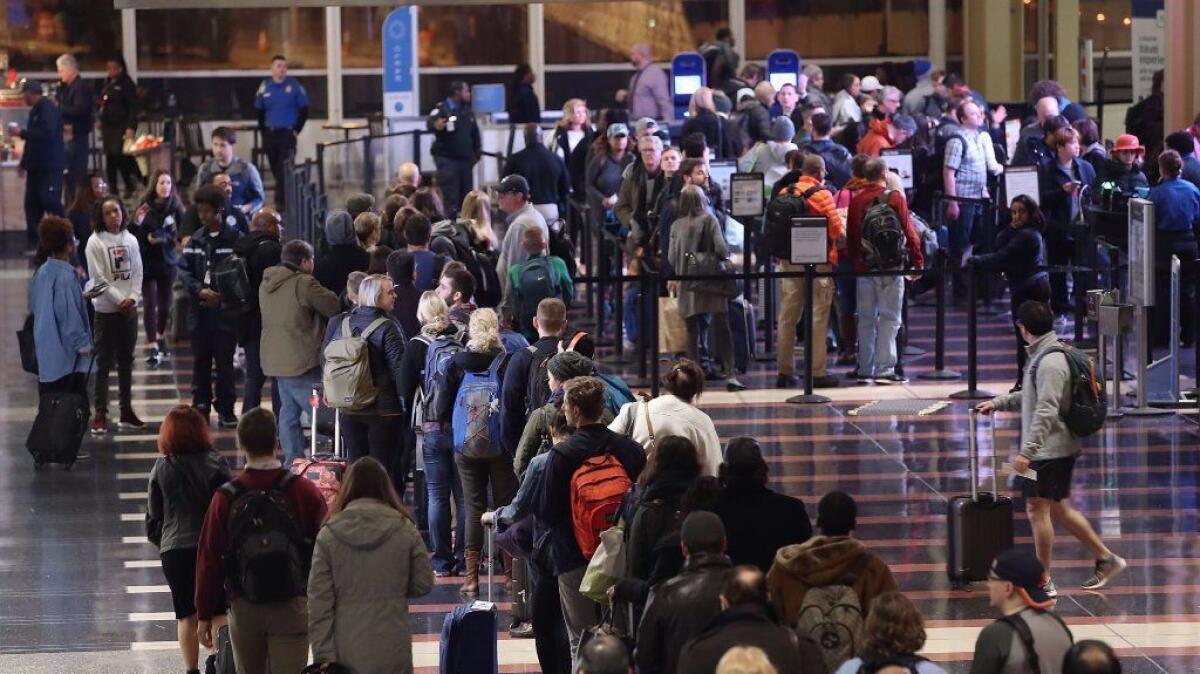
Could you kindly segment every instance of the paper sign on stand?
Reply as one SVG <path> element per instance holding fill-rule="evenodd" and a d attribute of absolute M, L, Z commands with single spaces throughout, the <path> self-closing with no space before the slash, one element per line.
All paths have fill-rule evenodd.
<path fill-rule="evenodd" d="M 828 245 L 827 220 L 823 217 L 801 217 L 792 219 L 789 260 L 793 264 L 828 264 Z"/>

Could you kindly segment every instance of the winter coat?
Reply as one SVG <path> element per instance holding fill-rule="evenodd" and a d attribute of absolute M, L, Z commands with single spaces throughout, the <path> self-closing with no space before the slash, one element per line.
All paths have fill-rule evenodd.
<path fill-rule="evenodd" d="M 50 97 L 43 97 L 30 108 L 27 125 L 19 134 L 25 142 L 25 147 L 19 162 L 19 168 L 35 173 L 61 174 L 66 165 L 66 152 L 64 140 L 64 119 L 59 107 Z"/>
<path fill-rule="evenodd" d="M 827 182 L 836 190 L 841 188 L 852 178 L 851 167 L 852 157 L 846 148 L 829 139 L 811 140 L 805 147 L 805 150 L 821 156 L 825 162 Z"/>
<path fill-rule="evenodd" d="M 778 673 L 826 674 L 827 670 L 821 649 L 810 639 L 800 637 L 790 628 L 780 625 L 771 609 L 765 606 L 751 605 L 740 605 L 723 611 L 707 623 L 699 634 L 683 646 L 677 672 L 691 674 L 714 674 L 721 658 L 733 646 L 751 646 L 762 649 Z"/>
<path fill-rule="evenodd" d="M 1096 183 L 1096 174 L 1091 164 L 1081 159 L 1074 159 L 1069 170 L 1062 167 L 1055 157 L 1039 168 L 1040 207 L 1046 221 L 1046 238 L 1050 240 L 1073 240 L 1072 223 L 1082 207 L 1079 198 L 1083 189 Z M 1073 195 L 1063 190 L 1063 185 L 1072 180 L 1076 180 L 1081 184 Z"/>
<path fill-rule="evenodd" d="M 554 417 L 562 403 L 562 391 L 552 395 L 552 401 L 534 411 L 530 414 L 522 432 L 514 457 L 514 472 L 519 476 L 524 475 L 533 458 L 549 450 L 551 446 L 550 439 L 550 427 Z M 613 414 L 606 407 L 602 414 L 600 423 L 607 426 L 611 425 Z"/>
<path fill-rule="evenodd" d="M 1100 177 L 1097 182 L 1115 182 L 1118 190 L 1125 195 L 1132 195 L 1139 188 L 1148 188 L 1149 184 L 1146 174 L 1136 166 L 1127 166 L 1115 158 L 1104 161 L 1103 170 L 1096 169 Z"/>
<path fill-rule="evenodd" d="M 278 265 L 266 270 L 257 294 L 262 310 L 262 329 L 260 342 L 263 373 L 273 377 L 295 377 L 310 371 L 319 365 L 321 348 L 327 319 L 337 314 L 340 308 L 339 296 L 320 285 L 313 276 L 288 265 Z"/>
<path fill-rule="evenodd" d="M 282 246 L 277 236 L 273 233 L 262 231 L 254 231 L 234 245 L 234 252 L 246 260 L 247 272 L 251 294 L 248 310 L 241 318 L 240 325 L 245 339 L 257 339 L 262 329 L 262 317 L 260 307 L 259 292 L 266 270 L 281 263 Z"/>
<path fill-rule="evenodd" d="M 146 519 L 147 539 L 159 548 L 160 553 L 180 549 L 194 549 L 198 546 L 202 524 L 213 494 L 225 483 L 232 479 L 232 473 L 224 457 L 215 451 L 210 452 L 158 457 L 152 469 L 149 480 Z"/>
<path fill-rule="evenodd" d="M 1048 279 L 1048 272 L 1038 269 L 1046 264 L 1045 244 L 1041 233 L 1030 226 L 1017 229 L 1006 227 L 997 234 L 995 244 L 995 252 L 974 256 L 974 263 L 978 268 L 1004 272 L 1006 278 L 1013 292 L 1023 290 L 1035 284 Z"/>
<path fill-rule="evenodd" d="M 715 159 L 731 159 L 736 158 L 735 149 L 735 143 L 738 139 L 727 133 L 725 119 L 710 110 L 700 109 L 695 117 L 689 117 L 684 120 L 682 130 L 682 136 L 685 137 L 697 131 L 704 134 L 707 146 L 713 150 Z"/>
<path fill-rule="evenodd" d="M 178 263 L 178 254 L 176 248 L 176 239 L 184 218 L 184 209 L 180 201 L 176 198 L 167 200 L 155 199 L 140 224 L 131 221 L 128 229 L 138 241 L 143 265 L 144 279 L 165 280 Z M 147 238 L 152 235 L 157 239 L 156 243 L 151 244 Z"/>
<path fill-rule="evenodd" d="M 847 536 L 817 536 L 801 544 L 785 546 L 778 551 L 767 577 L 768 588 L 782 606 L 784 624 L 796 624 L 805 594 L 810 588 L 827 586 L 845 577 L 865 554 L 868 560 L 852 587 L 858 596 L 863 613 L 867 614 L 874 598 L 885 592 L 898 590 L 898 586 L 885 561 L 866 551 L 862 542 Z"/>
<path fill-rule="evenodd" d="M 341 243 L 329 247 L 316 263 L 314 273 L 315 277 L 321 285 L 338 295 L 345 291 L 349 274 L 355 271 L 366 271 L 370 263 L 370 255 L 360 246 L 356 243 Z"/>
<path fill-rule="evenodd" d="M 324 365 L 324 351 L 328 344 L 341 335 L 344 320 L 349 319 L 352 334 L 359 335 L 377 318 L 386 318 L 386 322 L 370 334 L 367 339 L 372 378 L 377 390 L 376 400 L 370 407 L 351 413 L 358 416 L 400 415 L 404 413 L 406 408 L 400 395 L 401 365 L 405 348 L 405 344 L 398 325 L 388 313 L 376 307 L 356 307 L 350 311 L 339 314 L 330 319 L 321 348 L 320 364 Z"/>
<path fill-rule="evenodd" d="M 746 172 L 763 174 L 765 185 L 772 185 L 781 178 L 788 170 L 786 159 L 788 152 L 798 149 L 795 143 L 770 140 L 755 144 L 746 155 L 739 160 L 739 169 Z"/>
<path fill-rule="evenodd" d="M 698 553 L 687 556 L 682 573 L 654 588 L 638 629 L 635 658 L 639 674 L 670 674 L 691 672 L 677 667 L 685 642 L 701 633 L 706 624 L 721 612 L 720 594 L 724 584 L 724 577 L 731 565 L 727 557 L 719 553 Z"/>
<path fill-rule="evenodd" d="M 1020 454 L 1033 461 L 1076 456 L 1081 450 L 1080 439 L 1072 434 L 1061 417 L 1061 411 L 1069 408 L 1071 398 L 1070 387 L 1071 377 L 1066 355 L 1061 353 L 1042 354 L 1050 348 L 1062 346 L 1056 334 L 1051 330 L 1026 347 L 1029 365 L 1024 369 L 1022 390 L 993 398 L 996 411 L 1007 412 L 1020 411 L 1022 424 Z"/>
<path fill-rule="evenodd" d="M 756 480 L 728 480 L 723 492 L 710 509 L 720 516 L 727 532 L 727 553 L 735 565 L 750 564 L 758 567 L 765 573 L 770 570 L 778 550 L 786 546 L 803 543 L 812 537 L 812 528 L 804 503 L 799 499 L 771 490 Z"/>
<path fill-rule="evenodd" d="M 584 182 L 586 171 L 588 155 L 588 150 L 595 136 L 595 129 L 588 124 L 582 128 L 583 134 L 572 148 L 570 144 L 569 133 L 566 128 L 558 127 L 547 140 L 547 147 L 564 161 L 567 169 L 572 199 L 581 202 L 585 199 L 586 193 Z"/>
<path fill-rule="evenodd" d="M 636 495 L 631 495 L 626 499 L 637 501 L 632 515 L 627 519 L 625 533 L 625 577 L 618 581 L 616 589 L 616 599 L 632 603 L 639 608 L 646 602 L 651 586 L 649 582 L 654 564 L 657 543 L 667 534 L 678 531 L 681 524 L 679 514 L 681 500 L 694 481 L 694 476 L 672 473 L 665 473 L 658 476 Z"/>
<path fill-rule="evenodd" d="M 862 110 L 857 100 L 847 90 L 839 90 L 834 98 L 830 112 L 834 126 L 839 127 L 847 124 L 860 122 L 862 119 Z"/>
<path fill-rule="evenodd" d="M 122 72 L 116 79 L 108 78 L 104 80 L 97 105 L 103 145 L 106 154 L 118 154 L 123 151 L 125 130 L 137 130 L 137 106 L 136 85 L 126 73 Z"/>
<path fill-rule="evenodd" d="M 241 233 L 227 224 L 214 236 L 210 236 L 205 229 L 198 230 L 191 236 L 179 262 L 180 279 L 184 288 L 192 300 L 189 304 L 188 325 L 190 330 L 196 329 L 200 324 L 201 319 L 212 322 L 222 329 L 231 330 L 235 327 L 233 321 L 224 316 L 220 307 L 207 307 L 200 304 L 199 291 L 207 287 L 215 289 L 213 275 L 217 267 L 224 259 L 233 254 L 233 247 L 241 237 Z"/>
<path fill-rule="evenodd" d="M 895 144 L 890 135 L 889 122 L 885 119 L 872 119 L 868 125 L 869 129 L 867 134 L 860 140 L 857 148 L 858 154 L 865 154 L 871 157 L 879 157 L 881 150 L 893 147 Z"/>
<path fill-rule="evenodd" d="M 404 674 L 412 671 L 412 633 L 408 599 L 427 595 L 435 584 L 429 553 L 414 522 L 406 515 L 375 499 L 359 498 L 328 520 L 317 535 L 308 585 L 309 636 L 315 663 L 336 662 L 355 674 Z"/>
<path fill-rule="evenodd" d="M 715 477 L 722 460 L 722 447 L 712 418 L 698 407 L 671 394 L 664 394 L 646 403 L 640 401 L 623 405 L 614 422 L 609 424 L 610 430 L 630 437 L 645 447 L 651 442 L 646 420 L 647 407 L 656 439 L 660 440 L 668 436 L 679 436 L 689 439 L 697 449 L 703 475 Z"/>
<path fill-rule="evenodd" d="M 715 252 L 718 257 L 728 257 L 728 247 L 716 219 L 708 214 L 698 217 L 680 218 L 671 223 L 668 259 L 673 269 L 682 274 L 697 274 L 686 262 L 686 258 L 689 253 L 706 252 Z M 703 314 L 728 312 L 728 299 L 724 296 L 711 293 L 701 293 L 693 290 L 695 282 L 680 281 L 678 292 L 678 313 L 685 318 Z"/>
<path fill-rule="evenodd" d="M 666 189 L 666 180 L 664 172 L 660 169 L 656 174 L 650 177 L 647 186 L 647 171 L 640 161 L 625 167 L 614 211 L 619 222 L 629 230 L 630 240 L 638 245 L 643 245 L 647 242 L 655 222 L 651 220 L 651 213 L 659 195 Z"/>
<path fill-rule="evenodd" d="M 739 102 L 736 106 L 736 119 L 739 127 L 744 134 L 744 140 L 751 144 L 771 140 L 771 117 L 769 109 L 756 99 Z"/>

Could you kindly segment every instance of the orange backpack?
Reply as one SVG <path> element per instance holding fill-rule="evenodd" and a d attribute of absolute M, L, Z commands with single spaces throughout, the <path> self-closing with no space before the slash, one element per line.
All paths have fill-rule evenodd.
<path fill-rule="evenodd" d="M 609 452 L 586 459 L 572 475 L 570 489 L 570 499 L 573 527 L 576 540 L 584 557 L 590 560 L 600 543 L 602 532 L 614 525 L 624 497 L 632 484 L 621 462 Z"/>

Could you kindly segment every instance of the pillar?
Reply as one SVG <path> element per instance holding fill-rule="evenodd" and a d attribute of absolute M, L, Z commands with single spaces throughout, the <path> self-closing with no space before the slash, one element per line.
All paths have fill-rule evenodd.
<path fill-rule="evenodd" d="M 527 6 L 527 37 L 528 49 L 527 58 L 535 76 L 534 88 L 543 109 L 549 108 L 545 95 L 545 74 L 544 5 L 540 3 L 532 3 Z"/>
<path fill-rule="evenodd" d="M 1063 88 L 1070 99 L 1077 102 L 1080 100 L 1079 91 L 1080 69 L 1079 46 L 1080 27 L 1079 0 L 1056 0 L 1052 16 L 1054 53 L 1052 76 Z"/>
<path fill-rule="evenodd" d="M 930 0 L 928 12 L 928 23 L 929 43 L 928 58 L 935 68 L 946 68 L 946 0 Z"/>
<path fill-rule="evenodd" d="M 1023 101 L 1023 20 L 1021 0 L 964 0 L 964 49 L 966 81 L 973 89 L 982 93 L 989 101 Z"/>
<path fill-rule="evenodd" d="M 1200 47 L 1196 42 L 1195 36 L 1200 33 L 1200 7 L 1192 0 L 1165 0 L 1166 15 L 1163 52 L 1166 59 L 1164 85 L 1165 104 L 1164 127 L 1167 133 L 1189 126 L 1200 109 L 1200 84 L 1197 80 L 1200 75 Z"/>
<path fill-rule="evenodd" d="M 341 26 L 341 6 L 327 7 L 325 11 L 327 64 L 326 62 L 327 98 L 328 118 L 331 123 L 341 123 L 343 119 L 343 81 Z"/>
<path fill-rule="evenodd" d="M 729 0 L 728 5 L 728 25 L 734 38 L 737 52 L 743 55 L 742 63 L 744 64 L 747 59 L 743 56 L 747 53 L 746 32 L 746 0 Z M 806 55 L 802 54 L 802 58 Z"/>
<path fill-rule="evenodd" d="M 128 76 L 137 82 L 139 73 L 136 30 L 136 10 L 130 9 L 121 9 L 122 54 L 126 62 Z"/>

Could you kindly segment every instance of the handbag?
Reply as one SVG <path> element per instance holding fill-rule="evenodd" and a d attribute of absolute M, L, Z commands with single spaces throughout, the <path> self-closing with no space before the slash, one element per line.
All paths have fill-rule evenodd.
<path fill-rule="evenodd" d="M 616 584 L 625 574 L 624 521 L 600 533 L 600 543 L 588 564 L 579 588 L 580 593 L 598 603 L 608 603 L 608 590 Z"/>
<path fill-rule="evenodd" d="M 29 312 L 20 330 L 16 333 L 17 337 L 22 368 L 26 372 L 32 374 L 38 374 L 38 366 L 33 326 L 34 315 Z"/>
<path fill-rule="evenodd" d="M 686 352 L 688 336 L 686 324 L 678 309 L 678 298 L 674 293 L 666 297 L 658 297 L 659 349 L 659 353 L 669 353 L 674 354 Z"/>
<path fill-rule="evenodd" d="M 685 257 L 686 274 L 690 275 L 711 276 L 724 276 L 728 278 L 712 280 L 685 281 L 688 285 L 687 289 L 693 292 L 716 295 L 727 299 L 731 299 L 741 294 L 741 290 L 737 280 L 734 276 L 736 272 L 731 261 L 727 257 L 719 256 L 714 250 L 690 252 Z"/>

